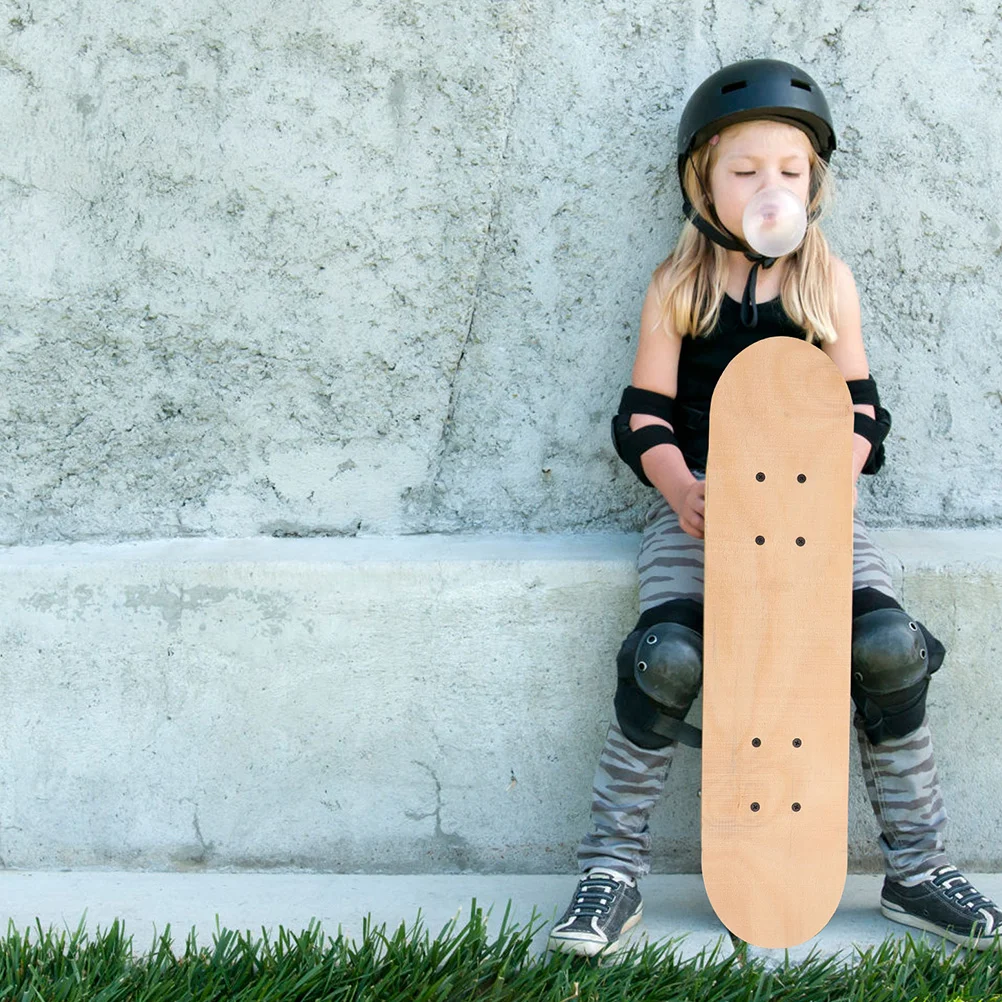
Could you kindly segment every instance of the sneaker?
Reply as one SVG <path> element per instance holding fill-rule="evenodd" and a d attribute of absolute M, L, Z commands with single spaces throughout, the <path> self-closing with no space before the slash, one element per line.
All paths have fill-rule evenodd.
<path fill-rule="evenodd" d="M 920 882 L 912 887 L 886 878 L 881 895 L 881 912 L 887 918 L 905 925 L 935 933 L 955 943 L 983 950 L 995 945 L 1002 926 L 1002 911 L 990 899 L 978 892 L 956 867 L 944 865 L 933 870 Z"/>
<path fill-rule="evenodd" d="M 631 885 L 623 875 L 603 869 L 592 869 L 580 880 L 568 908 L 551 930 L 547 949 L 592 957 L 601 952 L 609 953 L 617 948 L 621 935 L 640 922 L 642 915 L 642 899 L 635 882 Z"/>

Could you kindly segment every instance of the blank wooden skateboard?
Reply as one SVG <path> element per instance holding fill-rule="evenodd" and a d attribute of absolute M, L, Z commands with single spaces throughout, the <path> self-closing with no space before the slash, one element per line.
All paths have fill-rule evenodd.
<path fill-rule="evenodd" d="M 793 947 L 823 929 L 839 903 L 846 878 L 852 573 L 852 403 L 844 377 L 823 351 L 796 338 L 770 337 L 745 348 L 723 372 L 712 398 L 706 483 L 702 811 L 702 869 L 707 895 L 718 917 L 734 935 L 761 947 Z"/>

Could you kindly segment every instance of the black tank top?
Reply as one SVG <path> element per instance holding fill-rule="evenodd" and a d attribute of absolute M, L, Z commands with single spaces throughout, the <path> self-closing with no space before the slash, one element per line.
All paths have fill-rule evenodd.
<path fill-rule="evenodd" d="M 705 471 L 707 457 L 710 401 L 715 387 L 726 365 L 744 348 L 767 337 L 786 336 L 806 339 L 805 331 L 788 317 L 779 297 L 758 304 L 758 325 L 751 329 L 741 323 L 740 303 L 725 295 L 721 307 L 718 323 L 708 335 L 682 338 L 678 369 L 674 429 L 683 455 L 690 468 Z"/>

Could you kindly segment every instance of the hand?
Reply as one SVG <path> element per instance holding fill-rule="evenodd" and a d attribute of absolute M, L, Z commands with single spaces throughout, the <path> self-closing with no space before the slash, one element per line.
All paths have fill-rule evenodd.
<path fill-rule="evenodd" d="M 681 528 L 692 537 L 698 539 L 704 539 L 705 481 L 696 479 L 686 489 L 676 510 L 678 515 Z"/>

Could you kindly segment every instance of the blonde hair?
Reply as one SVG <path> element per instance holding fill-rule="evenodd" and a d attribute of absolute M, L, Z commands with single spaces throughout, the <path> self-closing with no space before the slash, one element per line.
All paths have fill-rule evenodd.
<path fill-rule="evenodd" d="M 836 342 L 836 298 L 830 250 L 818 223 L 832 199 L 832 184 L 827 165 L 811 147 L 810 157 L 810 201 L 807 208 L 808 224 L 804 240 L 786 259 L 787 265 L 780 287 L 780 298 L 785 311 L 791 320 L 806 331 L 808 341 Z M 674 251 L 655 271 L 654 278 L 661 295 L 663 325 L 681 336 L 705 336 L 716 326 L 724 296 L 728 271 L 726 250 L 706 237 L 687 219 L 684 223 Z M 716 145 L 707 142 L 691 154 L 683 169 L 683 185 L 693 207 L 703 218 L 712 219 L 705 193 L 716 154 Z"/>

